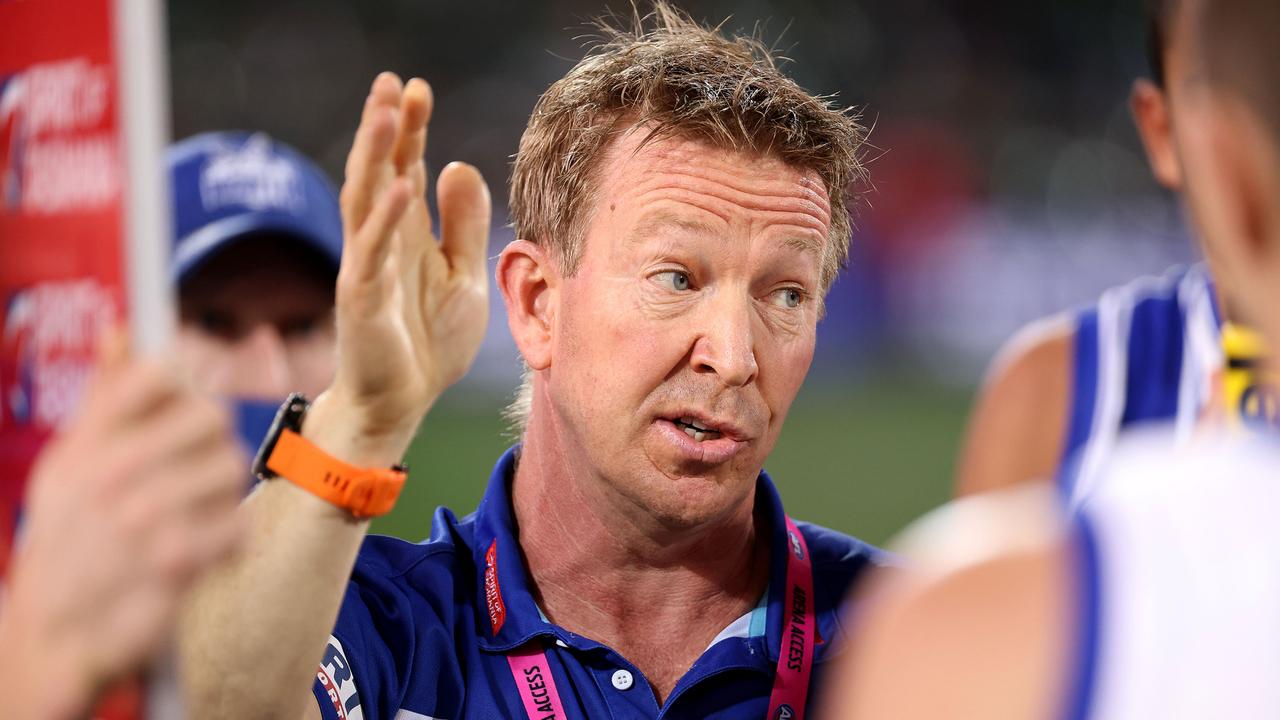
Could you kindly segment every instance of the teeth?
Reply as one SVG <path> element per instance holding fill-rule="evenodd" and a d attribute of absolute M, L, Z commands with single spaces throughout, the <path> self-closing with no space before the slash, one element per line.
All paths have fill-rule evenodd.
<path fill-rule="evenodd" d="M 721 437 L 721 433 L 692 426 L 685 420 L 681 420 L 681 429 L 689 436 L 699 442 L 709 438 L 717 438 Z"/>

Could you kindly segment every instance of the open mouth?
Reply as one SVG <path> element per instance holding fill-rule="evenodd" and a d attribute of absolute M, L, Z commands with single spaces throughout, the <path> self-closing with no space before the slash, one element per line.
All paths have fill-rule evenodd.
<path fill-rule="evenodd" d="M 684 417 L 672 421 L 676 426 L 696 441 L 701 442 L 705 440 L 714 440 L 722 437 L 722 433 L 714 429 L 702 426 L 695 420 L 689 417 Z"/>

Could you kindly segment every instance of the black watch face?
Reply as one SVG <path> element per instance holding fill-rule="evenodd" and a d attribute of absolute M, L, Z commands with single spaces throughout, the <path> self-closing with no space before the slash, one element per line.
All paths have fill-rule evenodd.
<path fill-rule="evenodd" d="M 267 462 L 273 451 L 281 433 L 286 429 L 296 432 L 300 432 L 302 422 L 310 403 L 303 394 L 293 392 L 280 407 L 271 426 L 258 450 L 253 463 L 253 472 L 260 478 L 266 480 L 276 476 L 267 466 Z"/>

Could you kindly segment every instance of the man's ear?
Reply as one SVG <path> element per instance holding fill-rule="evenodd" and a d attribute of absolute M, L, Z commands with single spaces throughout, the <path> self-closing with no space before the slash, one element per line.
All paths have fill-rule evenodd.
<path fill-rule="evenodd" d="M 1161 185 L 1172 191 L 1181 191 L 1183 184 L 1181 162 L 1174 145 L 1172 122 L 1167 95 L 1164 90 L 1148 79 L 1139 79 L 1134 82 L 1130 95 L 1130 108 L 1154 176 Z"/>
<path fill-rule="evenodd" d="M 501 253 L 496 270 L 496 281 L 505 302 L 510 331 L 527 365 L 534 371 L 546 369 L 551 363 L 552 332 L 556 301 L 558 296 L 559 278 L 556 265 L 542 247 L 530 241 L 518 239 L 508 244 Z"/>

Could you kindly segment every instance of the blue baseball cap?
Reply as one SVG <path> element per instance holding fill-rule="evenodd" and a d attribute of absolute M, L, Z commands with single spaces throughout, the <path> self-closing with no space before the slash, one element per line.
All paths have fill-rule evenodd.
<path fill-rule="evenodd" d="M 210 132 L 188 138 L 171 146 L 167 155 L 173 198 L 174 227 L 171 278 L 180 284 L 209 259 L 246 236 L 267 233 L 296 239 L 301 245 L 316 251 L 337 272 L 341 256 L 343 233 L 337 193 L 332 182 L 314 163 L 292 148 L 262 133 L 234 132 Z"/>

